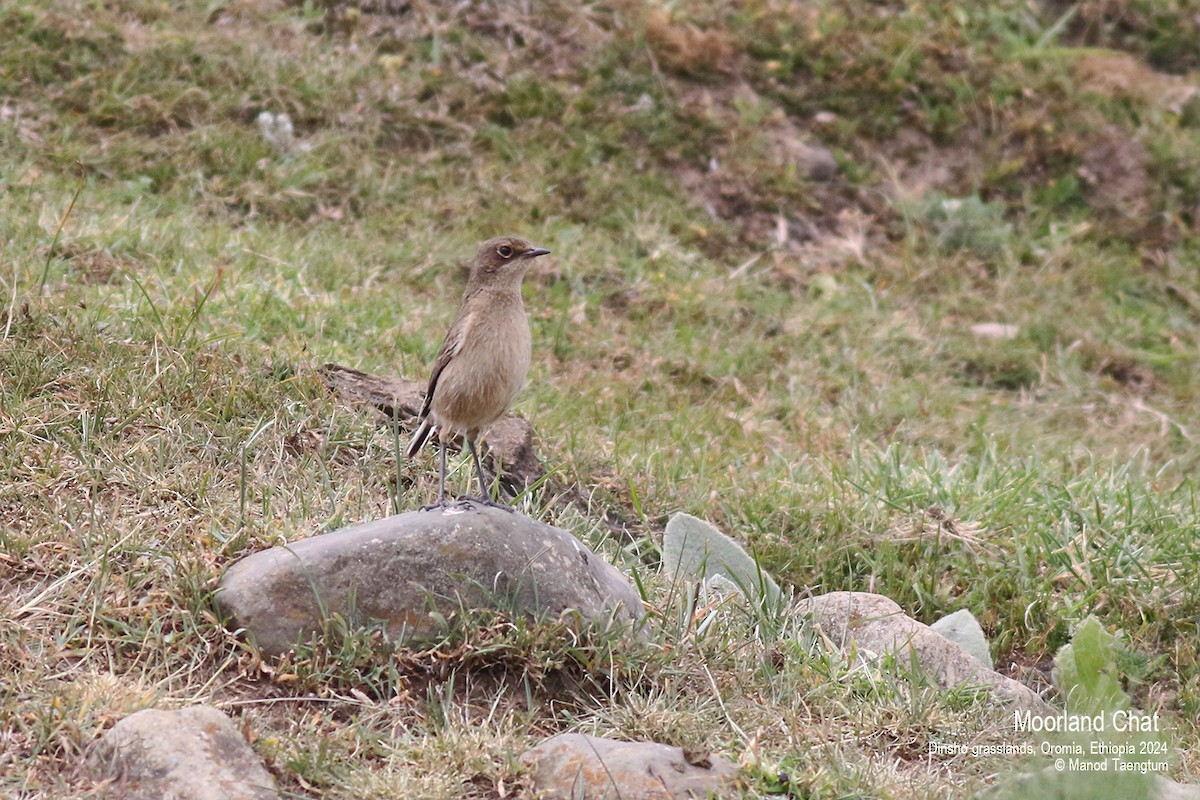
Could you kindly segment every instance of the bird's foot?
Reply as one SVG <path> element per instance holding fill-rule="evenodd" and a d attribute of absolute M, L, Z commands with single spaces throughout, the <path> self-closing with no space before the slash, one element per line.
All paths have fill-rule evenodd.
<path fill-rule="evenodd" d="M 461 499 L 460 503 L 470 507 L 477 504 L 483 506 L 501 509 L 515 514 L 515 509 L 508 504 L 496 501 L 488 497 L 476 497 L 472 496 Z"/>
<path fill-rule="evenodd" d="M 510 505 L 493 500 L 487 497 L 466 496 L 454 501 L 443 498 L 437 502 L 421 506 L 419 510 L 423 512 L 439 510 L 444 512 L 451 508 L 469 510 L 479 506 L 502 509 L 511 513 L 515 513 L 515 509 Z"/>

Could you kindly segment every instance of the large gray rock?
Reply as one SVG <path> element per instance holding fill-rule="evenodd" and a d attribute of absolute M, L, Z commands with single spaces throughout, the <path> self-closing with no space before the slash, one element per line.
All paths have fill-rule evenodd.
<path fill-rule="evenodd" d="M 393 641 L 418 641 L 438 634 L 441 625 L 431 606 L 447 614 L 464 604 L 473 608 L 497 606 L 506 611 L 533 616 L 556 615 L 573 608 L 587 621 L 604 624 L 636 622 L 643 614 L 640 596 L 622 574 L 569 533 L 511 511 L 462 502 L 441 510 L 410 512 L 328 533 L 251 555 L 234 564 L 222 578 L 216 597 L 218 606 L 269 655 L 277 655 L 321 629 L 323 620 L 336 613 L 354 624 L 382 621 Z"/>
<path fill-rule="evenodd" d="M 733 791 L 738 773 L 737 765 L 723 756 L 688 752 L 676 747 L 650 742 L 624 742 L 577 734 L 560 734 L 545 741 L 525 754 L 522 759 L 531 769 L 534 789 L 542 800 L 675 800 L 729 796 Z"/>
<path fill-rule="evenodd" d="M 97 742 L 88 759 L 90 770 L 97 780 L 105 782 L 100 796 L 123 800 L 278 800 L 279 796 L 272 778 L 228 717 L 217 709 L 206 706 L 195 706 L 175 711 L 145 709 L 121 720 Z"/>
<path fill-rule="evenodd" d="M 997 698 L 1039 715 L 1053 713 L 1049 705 L 1030 689 L 1022 684 L 987 668 L 959 646 L 903 613 L 899 605 L 889 598 L 876 594 L 856 592 L 834 592 L 802 601 L 797 608 L 802 613 L 809 613 L 825 637 L 846 654 L 855 653 L 861 658 L 879 657 L 891 653 L 906 659 L 911 652 L 928 675 L 942 687 L 951 688 L 965 684 L 985 687 Z"/>

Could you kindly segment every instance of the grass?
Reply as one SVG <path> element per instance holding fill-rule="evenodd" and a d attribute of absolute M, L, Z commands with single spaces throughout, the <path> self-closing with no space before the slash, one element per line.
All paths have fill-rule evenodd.
<path fill-rule="evenodd" d="M 795 619 L 765 624 L 732 604 L 698 611 L 641 565 L 656 623 L 649 641 L 632 649 L 499 618 L 458 628 L 459 655 L 393 654 L 367 632 L 331 636 L 289 664 L 264 664 L 215 621 L 210 595 L 224 569 L 242 554 L 425 503 L 433 491 L 433 457 L 397 468 L 392 434 L 328 396 L 314 369 L 325 361 L 422 379 L 459 298 L 462 262 L 488 234 L 519 232 L 555 253 L 526 283 L 536 355 L 518 410 L 533 422 L 546 466 L 630 523 L 643 555 L 675 510 L 706 518 L 754 547 L 774 576 L 802 591 L 878 590 L 925 623 L 963 606 L 980 618 L 1002 670 L 1036 686 L 1075 625 L 1091 614 L 1122 635 L 1124 682 L 1136 705 L 1169 721 L 1174 778 L 1196 782 L 1200 690 L 1196 472 L 1200 298 L 1195 99 L 1164 100 L 1195 81 L 1195 2 L 1058 5 L 902 6 L 854 1 L 655 4 L 414 5 L 396 15 L 253 0 L 203 8 L 124 0 L 112 3 L 17 3 L 0 17 L 0 583 L 0 787 L 18 797 L 92 797 L 78 765 L 87 746 L 126 712 L 209 701 L 234 715 L 288 794 L 305 797 L 509 797 L 523 781 L 519 753 L 562 729 L 712 748 L 746 765 L 747 795 L 960 797 L 1000 781 L 1008 757 L 927 756 L 930 741 L 1012 742 L 1011 722 L 970 693 L 941 693 L 907 671 L 849 664 L 816 644 Z M 529 512 L 571 530 L 622 564 L 629 556 L 591 520 L 533 496 Z M 828 147 L 841 167 L 834 181 L 810 181 L 785 154 L 795 137 Z M 296 140 L 272 146 L 255 123 L 262 110 L 291 116 Z M 991 321 L 1018 326 L 1014 339 L 981 338 L 970 327 Z"/>

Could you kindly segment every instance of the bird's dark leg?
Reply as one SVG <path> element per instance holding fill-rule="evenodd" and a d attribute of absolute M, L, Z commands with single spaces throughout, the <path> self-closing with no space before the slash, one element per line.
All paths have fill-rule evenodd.
<path fill-rule="evenodd" d="M 464 440 L 473 458 L 476 470 L 480 488 L 480 497 L 486 500 L 490 500 L 490 493 L 487 487 L 487 483 L 479 456 L 475 444 L 473 440 L 464 435 Z"/>
<path fill-rule="evenodd" d="M 446 503 L 446 478 L 447 474 L 446 463 L 446 446 L 444 441 L 439 436 L 440 481 L 439 485 L 438 504 L 444 506 Z"/>
<path fill-rule="evenodd" d="M 439 471 L 440 477 L 438 501 L 421 507 L 420 511 L 427 511 L 437 509 L 444 509 L 447 505 L 445 490 L 446 480 L 446 462 L 445 443 L 439 436 L 438 442 L 439 446 L 440 469 Z"/>
<path fill-rule="evenodd" d="M 464 435 L 464 440 L 473 458 L 475 465 L 480 486 L 480 499 L 487 505 L 512 511 L 511 506 L 503 503 L 494 501 L 490 496 L 481 462 L 475 442 Z"/>

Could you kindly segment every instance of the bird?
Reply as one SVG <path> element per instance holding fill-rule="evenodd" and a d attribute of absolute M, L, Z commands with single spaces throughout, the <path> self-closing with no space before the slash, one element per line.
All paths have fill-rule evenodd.
<path fill-rule="evenodd" d="M 472 264 L 459 312 L 434 360 L 417 427 L 405 453 L 411 460 L 433 435 L 437 436 L 440 464 L 438 502 L 426 508 L 446 507 L 446 444 L 461 435 L 473 459 L 480 486 L 480 498 L 486 505 L 501 505 L 491 500 L 477 448 L 478 437 L 506 412 L 525 381 L 531 361 L 531 335 L 521 292 L 522 277 L 534 259 L 551 253 L 516 236 L 500 236 L 481 243 Z"/>

